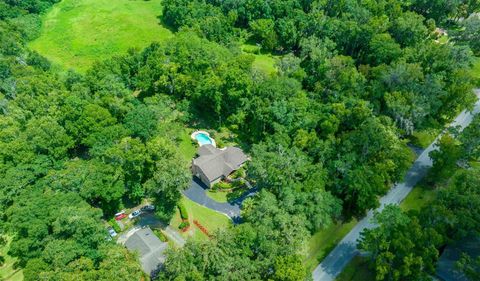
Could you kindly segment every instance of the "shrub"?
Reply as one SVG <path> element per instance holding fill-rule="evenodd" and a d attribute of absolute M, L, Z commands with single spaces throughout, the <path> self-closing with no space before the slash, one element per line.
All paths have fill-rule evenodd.
<path fill-rule="evenodd" d="M 168 242 L 168 238 L 166 237 L 164 233 L 157 229 L 154 229 L 153 231 L 156 236 L 163 242 Z"/>
<path fill-rule="evenodd" d="M 120 227 L 119 226 L 114 218 L 112 218 L 109 222 L 110 226 L 116 231 L 114 232 L 120 233 L 121 231 Z"/>
<path fill-rule="evenodd" d="M 181 230 L 185 230 L 189 228 L 190 224 L 188 221 L 184 221 L 181 223 L 180 224 L 178 228 Z"/>
<path fill-rule="evenodd" d="M 184 220 L 188 220 L 189 216 L 187 211 L 186 208 L 182 202 L 179 202 L 177 205 L 178 208 L 180 213 L 180 217 Z"/>
<path fill-rule="evenodd" d="M 244 168 L 242 166 L 241 168 L 237 170 L 229 176 L 233 179 L 242 178 L 244 178 L 246 175 L 246 173 Z"/>
<path fill-rule="evenodd" d="M 219 182 L 215 184 L 214 183 L 213 189 L 232 189 L 232 185 L 230 183 L 223 181 L 221 181 Z"/>

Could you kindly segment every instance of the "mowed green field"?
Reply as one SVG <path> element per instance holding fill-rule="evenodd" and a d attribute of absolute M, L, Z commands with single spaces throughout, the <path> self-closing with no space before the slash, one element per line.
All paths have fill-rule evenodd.
<path fill-rule="evenodd" d="M 171 32 L 162 26 L 159 18 L 162 12 L 161 0 L 152 0 L 148 1 L 138 0 L 63 0 L 43 16 L 43 23 L 41 36 L 30 43 L 30 47 L 49 59 L 55 64 L 81 71 L 87 70 L 95 61 L 109 58 L 113 55 L 126 53 L 129 48 L 143 48 L 155 41 L 162 41 L 172 36 Z"/>

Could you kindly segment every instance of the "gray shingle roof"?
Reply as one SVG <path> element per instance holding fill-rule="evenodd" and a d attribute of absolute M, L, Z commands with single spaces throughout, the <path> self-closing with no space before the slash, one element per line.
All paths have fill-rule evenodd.
<path fill-rule="evenodd" d="M 198 151 L 199 157 L 193 160 L 193 164 L 199 167 L 203 172 L 206 177 L 211 181 L 223 176 L 227 176 L 240 167 L 244 163 L 247 161 L 247 157 L 240 148 L 234 147 L 228 147 L 225 149 L 217 149 L 212 145 L 208 144 L 200 147 Z"/>
<path fill-rule="evenodd" d="M 147 227 L 148 228 L 139 229 L 126 240 L 125 245 L 129 250 L 139 252 L 140 261 L 143 269 L 147 274 L 150 274 L 158 268 L 159 264 L 164 263 L 165 257 L 163 253 L 166 249 L 168 244 L 162 241 L 155 235 L 151 229 Z"/>

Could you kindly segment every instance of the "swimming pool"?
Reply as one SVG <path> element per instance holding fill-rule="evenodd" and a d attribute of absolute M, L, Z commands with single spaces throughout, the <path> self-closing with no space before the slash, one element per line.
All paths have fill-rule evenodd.
<path fill-rule="evenodd" d="M 200 145 L 200 146 L 208 144 L 213 144 L 213 143 L 210 137 L 207 135 L 203 133 L 199 133 L 195 135 L 195 139 L 197 140 Z"/>

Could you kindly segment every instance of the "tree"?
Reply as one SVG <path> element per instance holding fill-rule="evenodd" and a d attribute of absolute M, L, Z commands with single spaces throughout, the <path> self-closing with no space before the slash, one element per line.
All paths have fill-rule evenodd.
<path fill-rule="evenodd" d="M 432 275 L 435 271 L 435 262 L 438 256 L 438 250 L 435 248 L 441 244 L 441 236 L 432 229 L 423 229 L 418 220 L 415 216 L 410 216 L 402 212 L 400 208 L 393 205 L 389 205 L 380 213 L 375 213 L 373 221 L 378 227 L 371 229 L 365 229 L 361 234 L 359 244 L 359 248 L 370 253 L 369 258 L 376 274 L 376 280 L 427 280 L 429 272 Z"/>
<path fill-rule="evenodd" d="M 473 15 L 461 22 L 462 30 L 457 32 L 458 34 L 453 33 L 457 40 L 467 45 L 471 48 L 475 55 L 480 55 L 480 15 Z"/>
<path fill-rule="evenodd" d="M 277 35 L 274 28 L 275 24 L 272 19 L 258 19 L 250 23 L 250 27 L 253 33 L 254 39 L 261 44 L 262 48 L 268 51 L 274 50 L 277 46 Z"/>
<path fill-rule="evenodd" d="M 390 31 L 393 37 L 402 47 L 412 46 L 426 39 L 428 33 L 427 29 L 423 23 L 424 19 L 422 16 L 412 12 L 406 12 L 396 18 L 390 29 Z"/>
<path fill-rule="evenodd" d="M 429 178 L 433 181 L 434 178 L 436 182 L 441 182 L 441 180 L 446 180 L 450 178 L 455 171 L 455 169 L 457 166 L 457 161 L 461 158 L 462 150 L 460 144 L 451 134 L 447 133 L 442 136 L 439 141 L 438 146 L 438 150 L 432 151 L 429 155 L 432 159 L 433 165 L 429 172 L 430 174 Z"/>
<path fill-rule="evenodd" d="M 68 161 L 61 170 L 51 171 L 42 182 L 42 186 L 49 187 L 66 192 L 76 192 L 93 205 L 102 208 L 106 213 L 111 214 L 116 212 L 121 199 L 125 191 L 124 178 L 122 170 L 111 165 L 103 163 L 98 160 L 77 160 Z"/>
<path fill-rule="evenodd" d="M 395 40 L 387 32 L 382 34 L 375 34 L 372 38 L 369 44 L 369 61 L 374 65 L 378 65 L 383 63 L 388 64 L 397 58 L 401 56 L 401 48 L 399 44 L 395 42 Z"/>
<path fill-rule="evenodd" d="M 458 260 L 457 266 L 469 279 L 473 281 L 477 281 L 480 280 L 480 257 L 474 258 L 468 255 L 464 254 L 459 261 Z"/>

